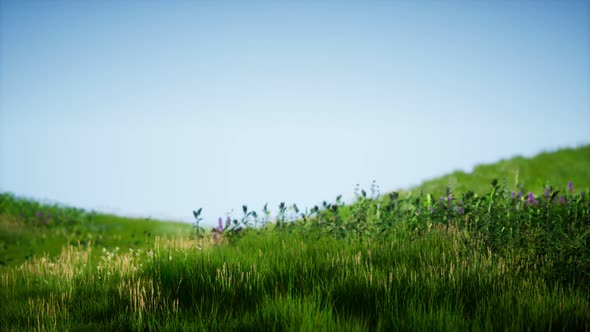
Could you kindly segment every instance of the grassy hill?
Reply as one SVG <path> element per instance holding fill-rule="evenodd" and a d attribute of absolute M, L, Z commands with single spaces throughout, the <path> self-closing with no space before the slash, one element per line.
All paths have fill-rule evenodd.
<path fill-rule="evenodd" d="M 302 215 L 293 223 L 281 218 L 289 208 L 282 204 L 277 221 L 260 228 L 247 227 L 258 216 L 244 208 L 244 217 L 202 237 L 194 236 L 190 225 L 103 215 L 67 207 L 43 204 L 8 194 L 0 194 L 0 292 L 0 330 L 161 330 L 232 331 L 237 330 L 334 331 L 381 330 L 387 331 L 540 330 L 590 331 L 590 194 L 587 171 L 589 146 L 541 154 L 531 159 L 517 158 L 477 167 L 472 174 L 454 174 L 424 183 L 423 189 L 442 194 L 449 182 L 455 192 L 474 191 L 484 195 L 466 195 L 461 199 L 428 195 L 386 195 L 387 200 L 373 200 L 362 195 L 352 205 L 330 204 Z M 544 194 L 511 197 L 512 188 Z M 507 188 L 489 186 L 492 179 L 505 177 Z M 544 193 L 546 180 L 561 190 Z M 575 183 L 576 191 L 563 190 L 569 180 Z M 516 169 L 522 186 L 516 186 Z"/>
<path fill-rule="evenodd" d="M 188 238 L 192 231 L 191 225 L 184 223 L 122 217 L 113 215 L 88 212 L 81 209 L 58 205 L 43 204 L 26 198 L 18 197 L 8 193 L 0 193 L 0 266 L 17 265 L 36 256 L 40 257 L 44 255 L 53 256 L 59 255 L 64 246 L 69 244 L 86 246 L 91 242 L 95 247 L 110 249 L 118 247 L 123 250 L 143 248 L 153 242 L 156 236 Z"/>
<path fill-rule="evenodd" d="M 122 250 L 138 249 L 147 245 L 157 236 L 163 236 L 187 239 L 192 235 L 193 229 L 191 225 L 184 223 L 133 218 L 89 212 L 67 206 L 43 204 L 30 199 L 15 196 L 8 193 L 0 193 L 0 267 L 21 263 L 35 256 L 39 257 L 44 255 L 55 256 L 61 252 L 63 246 L 69 243 L 75 245 L 79 243 L 84 246 L 89 243 L 108 249 L 118 247 Z M 444 195 L 447 185 L 457 194 L 472 190 L 480 195 L 490 191 L 490 182 L 496 177 L 501 183 L 504 178 L 509 190 L 542 193 L 548 183 L 564 193 L 569 180 L 573 182 L 576 188 L 583 189 L 590 187 L 590 145 L 581 147 L 542 153 L 532 158 L 516 157 L 491 164 L 476 166 L 472 173 L 456 172 L 437 178 L 425 181 L 422 185 L 405 191 L 431 193 L 436 197 Z M 349 215 L 349 207 L 340 210 L 344 216 Z"/>
<path fill-rule="evenodd" d="M 548 185 L 563 192 L 567 189 L 567 183 L 571 180 L 575 187 L 582 190 L 590 187 L 590 144 L 583 147 L 562 149 L 555 151 L 541 153 L 531 158 L 527 158 L 520 156 L 502 160 L 495 163 L 475 166 L 471 173 L 456 171 L 444 176 L 428 180 L 409 191 L 429 193 L 438 196 L 443 196 L 448 185 L 455 194 L 465 193 L 470 190 L 478 194 L 489 193 L 491 180 L 497 179 L 502 186 L 505 182 L 508 190 L 517 192 L 519 191 L 526 192 L 530 191 L 538 194 L 542 193 Z"/>

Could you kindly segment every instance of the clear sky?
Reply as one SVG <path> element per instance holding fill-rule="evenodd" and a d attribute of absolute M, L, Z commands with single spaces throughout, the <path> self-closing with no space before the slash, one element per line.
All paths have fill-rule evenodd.
<path fill-rule="evenodd" d="M 202 206 L 208 225 L 233 209 L 238 217 L 242 203 L 260 211 L 266 201 L 275 208 L 281 200 L 309 207 L 324 200 L 333 201 L 339 193 L 350 199 L 357 183 L 367 189 L 375 179 L 383 193 L 458 169 L 469 171 L 473 165 L 519 154 L 529 156 L 542 150 L 590 143 L 590 1 L 292 1 L 0 1 L 0 191 L 92 209 L 126 215 L 193 221 L 191 211 Z"/>

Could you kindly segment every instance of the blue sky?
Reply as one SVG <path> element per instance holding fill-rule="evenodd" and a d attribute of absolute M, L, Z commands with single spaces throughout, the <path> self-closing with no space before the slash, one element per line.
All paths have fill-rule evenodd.
<path fill-rule="evenodd" d="M 207 224 L 233 210 L 237 216 L 243 203 L 259 211 L 266 201 L 273 207 L 282 201 L 308 207 L 341 194 L 350 199 L 357 183 L 367 189 L 375 179 L 384 192 L 411 185 L 457 169 L 469 170 L 476 164 L 519 154 L 530 156 L 543 150 L 590 143 L 590 3 L 583 1 L 495 1 L 491 2 L 337 1 L 304 2 L 160 1 L 4 1 L 0 1 L 0 190 L 81 207 L 128 215 L 192 221 L 191 211 L 203 206 Z"/>

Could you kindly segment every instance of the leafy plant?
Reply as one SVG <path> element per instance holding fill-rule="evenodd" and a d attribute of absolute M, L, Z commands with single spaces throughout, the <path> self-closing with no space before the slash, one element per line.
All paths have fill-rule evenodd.
<path fill-rule="evenodd" d="M 200 222 L 204 219 L 201 217 L 202 209 L 202 208 L 197 209 L 199 210 L 193 211 L 193 215 L 195 219 L 193 226 L 195 230 L 196 235 L 198 238 L 202 238 L 204 235 L 204 229 L 200 226 Z"/>

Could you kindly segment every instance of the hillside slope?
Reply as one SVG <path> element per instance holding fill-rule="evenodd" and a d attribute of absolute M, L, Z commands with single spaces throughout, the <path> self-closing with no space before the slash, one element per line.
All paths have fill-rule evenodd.
<path fill-rule="evenodd" d="M 84 245 L 92 243 L 94 247 L 130 249 L 138 249 L 146 246 L 157 236 L 162 236 L 189 239 L 193 231 L 191 225 L 183 223 L 165 222 L 153 220 L 125 218 L 117 216 L 91 213 L 78 209 L 54 205 L 42 204 L 30 199 L 16 197 L 8 193 L 0 193 L 0 266 L 19 264 L 32 257 L 46 254 L 54 256 L 60 253 L 64 245 L 80 243 Z M 471 190 L 479 194 L 484 194 L 490 192 L 490 182 L 496 177 L 501 185 L 505 179 L 508 190 L 541 193 L 548 184 L 562 191 L 566 190 L 568 182 L 572 180 L 577 192 L 590 187 L 590 145 L 581 147 L 542 153 L 532 158 L 516 157 L 492 164 L 476 166 L 470 174 L 458 171 L 435 179 L 428 180 L 418 187 L 401 191 L 422 192 L 443 196 L 447 186 L 451 187 L 452 191 L 458 194 Z M 345 215 L 350 212 L 348 206 L 340 210 Z"/>
<path fill-rule="evenodd" d="M 146 247 L 158 236 L 188 239 L 192 233 L 192 225 L 184 223 L 159 221 L 155 220 L 123 217 L 112 215 L 89 212 L 80 209 L 57 205 L 42 204 L 34 200 L 15 196 L 8 193 L 0 193 L 0 266 L 17 265 L 35 256 L 39 257 L 44 255 L 57 256 L 67 244 L 86 246 L 90 244 L 94 247 L 111 249 L 116 248 L 125 251 L 131 249 L 140 249 Z M 100 250 L 95 252 L 100 255 Z"/>
<path fill-rule="evenodd" d="M 444 176 L 428 180 L 416 187 L 409 190 L 413 192 L 423 192 L 438 195 L 443 195 L 448 185 L 454 193 L 459 194 L 470 190 L 481 195 L 490 191 L 490 184 L 493 179 L 498 179 L 499 183 L 503 185 L 505 180 L 508 190 L 515 191 L 542 193 L 548 185 L 562 191 L 566 190 L 568 182 L 571 181 L 576 189 L 582 190 L 590 187 L 590 144 L 583 147 L 562 149 L 551 152 L 543 152 L 531 158 L 527 158 L 520 156 L 502 160 L 492 164 L 485 164 L 476 166 L 471 173 L 456 171 Z"/>

